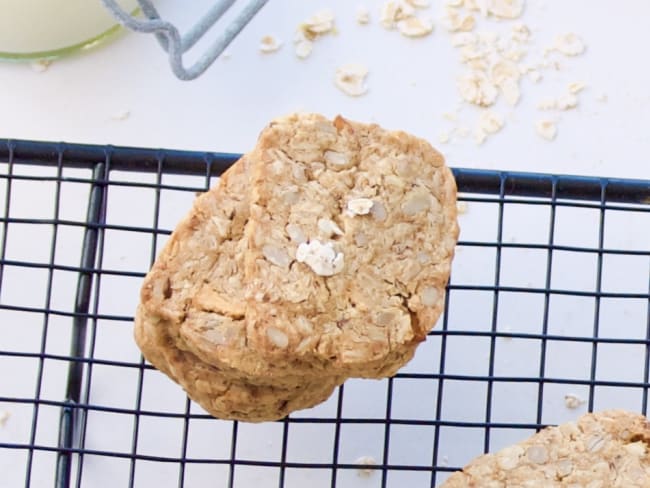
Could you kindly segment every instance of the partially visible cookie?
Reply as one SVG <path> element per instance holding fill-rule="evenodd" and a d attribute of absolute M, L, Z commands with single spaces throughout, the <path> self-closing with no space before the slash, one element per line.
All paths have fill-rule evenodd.
<path fill-rule="evenodd" d="M 613 410 L 599 413 L 586 414 L 575 422 L 571 422 L 542 430 L 531 438 L 493 454 L 486 454 L 475 459 L 460 472 L 455 473 L 442 484 L 440 488 L 492 487 L 496 488 L 517 487 L 603 487 L 650 487 L 650 424 L 644 416 L 620 410 Z"/>

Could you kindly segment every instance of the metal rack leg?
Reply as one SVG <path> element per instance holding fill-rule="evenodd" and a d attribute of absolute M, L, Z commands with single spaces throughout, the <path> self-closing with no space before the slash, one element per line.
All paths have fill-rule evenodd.
<path fill-rule="evenodd" d="M 55 484 L 56 488 L 69 488 L 72 468 L 72 449 L 77 445 L 75 436 L 80 419 L 78 406 L 81 396 L 81 392 L 84 369 L 84 363 L 74 359 L 83 359 L 85 355 L 87 319 L 92 287 L 98 240 L 98 227 L 102 222 L 104 211 L 103 207 L 105 187 L 105 163 L 98 163 L 93 169 L 93 184 L 90 192 L 87 215 L 87 225 L 83 240 L 81 260 L 75 300 L 75 315 L 72 326 L 73 327 L 70 353 L 71 361 L 69 366 L 65 399 L 66 406 L 62 407 L 60 418 L 57 462 Z"/>

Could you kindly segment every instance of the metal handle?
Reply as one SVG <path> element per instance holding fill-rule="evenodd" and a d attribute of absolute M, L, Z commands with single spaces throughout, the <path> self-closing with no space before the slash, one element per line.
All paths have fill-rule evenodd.
<path fill-rule="evenodd" d="M 181 36 L 178 29 L 171 23 L 162 19 L 150 0 L 137 0 L 146 19 L 140 20 L 135 18 L 121 8 L 116 0 L 101 0 L 105 6 L 121 24 L 133 31 L 144 33 L 154 33 L 163 49 L 168 53 L 170 65 L 174 74 L 181 80 L 192 80 L 201 75 L 221 54 L 232 41 L 269 0 L 249 0 L 247 4 L 232 22 L 226 26 L 219 36 L 194 64 L 187 68 L 183 65 L 183 54 L 193 47 L 206 32 L 210 30 L 213 26 L 235 2 L 235 0 L 221 0 L 215 3 L 186 34 Z"/>

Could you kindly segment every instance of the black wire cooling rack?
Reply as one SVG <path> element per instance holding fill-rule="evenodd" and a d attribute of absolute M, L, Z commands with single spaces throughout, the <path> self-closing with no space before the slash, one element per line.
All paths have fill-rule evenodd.
<path fill-rule="evenodd" d="M 587 411 L 618 407 L 647 413 L 650 366 L 650 181 L 454 169 L 462 201 L 461 236 L 447 295 L 444 315 L 412 361 L 396 377 L 382 381 L 350 380 L 325 404 L 275 423 L 249 424 L 213 420 L 142 359 L 131 338 L 131 322 L 139 284 L 161 246 L 198 191 L 205 191 L 237 155 L 0 140 L 0 334 L 0 465 L 2 486 L 167 486 L 260 487 L 434 486 L 475 456 L 527 437 L 543 426 L 569 420 Z"/>

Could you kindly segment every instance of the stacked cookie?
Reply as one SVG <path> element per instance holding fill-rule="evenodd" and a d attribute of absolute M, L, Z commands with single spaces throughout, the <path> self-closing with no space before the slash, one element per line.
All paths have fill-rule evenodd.
<path fill-rule="evenodd" d="M 144 282 L 136 319 L 135 338 L 147 360 L 184 387 L 190 397 L 216 417 L 254 421 L 273 420 L 324 401 L 347 377 L 379 378 L 392 375 L 409 360 L 440 314 L 457 236 L 455 182 L 441 155 L 426 142 L 402 132 L 391 132 L 374 125 L 356 123 L 337 117 L 333 122 L 319 115 L 305 114 L 276 119 L 262 132 L 255 148 L 227 170 L 216 187 L 199 197 L 189 215 L 178 225 Z"/>

